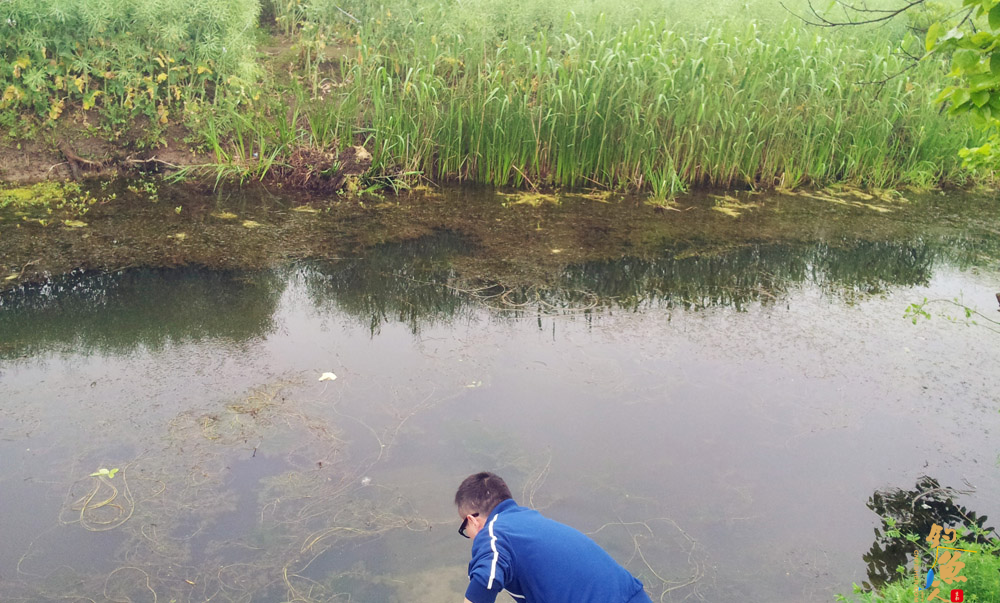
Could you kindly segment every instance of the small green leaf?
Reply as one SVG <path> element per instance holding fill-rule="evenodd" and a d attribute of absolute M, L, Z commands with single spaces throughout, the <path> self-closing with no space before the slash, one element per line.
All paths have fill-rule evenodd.
<path fill-rule="evenodd" d="M 974 127 L 984 129 L 988 127 L 990 115 L 989 112 L 989 107 L 977 107 L 974 103 L 970 103 L 969 108 L 969 118 Z"/>
<path fill-rule="evenodd" d="M 989 11 L 988 15 L 988 19 L 989 27 L 994 30 L 1000 29 L 1000 4 L 998 4 Z"/>
<path fill-rule="evenodd" d="M 969 39 L 970 44 L 965 45 L 966 48 L 970 48 L 978 52 L 986 46 L 993 42 L 996 36 L 989 32 L 983 30 L 972 35 Z"/>
<path fill-rule="evenodd" d="M 948 100 L 956 89 L 954 86 L 946 86 L 938 95 L 933 102 L 940 103 Z"/>
<path fill-rule="evenodd" d="M 995 75 L 1000 75 L 1000 52 L 995 52 L 991 53 L 990 60 L 990 68 L 991 72 Z M 997 5 L 1000 7 L 1000 4 Z"/>
<path fill-rule="evenodd" d="M 965 32 L 958 28 L 959 27 L 954 27 L 946 32 L 943 36 L 939 37 L 939 42 L 945 42 L 953 40 L 957 41 L 962 40 L 965 36 Z"/>
<path fill-rule="evenodd" d="M 955 90 L 951 96 L 951 100 L 953 105 L 953 109 L 957 109 L 966 103 L 970 100 L 971 96 L 968 90 L 959 88 Z"/>
<path fill-rule="evenodd" d="M 109 478 L 114 478 L 117 473 L 119 470 L 119 468 L 115 468 L 110 470 L 108 474 Z"/>
<path fill-rule="evenodd" d="M 941 25 L 939 22 L 935 22 L 928 28 L 925 40 L 925 48 L 927 52 L 931 52 L 934 48 L 941 31 Z"/>
<path fill-rule="evenodd" d="M 92 477 L 97 477 L 110 475 L 110 471 L 106 468 L 100 468 L 99 470 L 89 475 Z"/>
<path fill-rule="evenodd" d="M 960 49 L 954 53 L 952 61 L 952 67 L 954 72 L 960 73 L 968 70 L 974 67 L 979 62 L 979 55 L 976 51 L 968 49 Z"/>
<path fill-rule="evenodd" d="M 966 103 L 961 105 L 955 106 L 954 105 L 948 110 L 948 114 L 954 116 L 968 114 L 973 105 Z M 981 127 L 982 123 L 977 121 L 974 116 L 972 120 L 974 123 L 975 127 Z"/>
<path fill-rule="evenodd" d="M 977 92 L 983 90 L 988 90 L 1000 87 L 1000 80 L 990 72 L 972 76 L 969 79 L 969 88 L 970 92 Z"/>
<path fill-rule="evenodd" d="M 990 97 L 990 93 L 984 90 L 982 91 L 978 91 L 971 94 L 971 100 L 977 107 L 981 108 L 989 102 Z"/>

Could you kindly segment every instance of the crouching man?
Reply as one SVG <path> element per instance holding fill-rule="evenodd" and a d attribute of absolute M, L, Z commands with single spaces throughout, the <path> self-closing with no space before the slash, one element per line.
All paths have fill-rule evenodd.
<path fill-rule="evenodd" d="M 463 481 L 454 497 L 462 523 L 458 533 L 473 540 L 469 572 L 470 582 L 465 595 L 465 603 L 493 603 L 501 590 L 506 590 L 517 602 L 534 603 L 651 603 L 641 583 L 590 538 L 577 530 L 542 516 L 538 511 L 517 505 L 504 481 L 494 473 L 482 472 L 470 476 Z"/>

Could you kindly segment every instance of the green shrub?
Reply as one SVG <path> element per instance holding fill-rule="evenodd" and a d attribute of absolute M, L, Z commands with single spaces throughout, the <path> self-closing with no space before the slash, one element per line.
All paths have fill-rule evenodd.
<path fill-rule="evenodd" d="M 258 74 L 253 45 L 259 7 L 257 0 L 6 0 L 0 5 L 0 110 L 30 110 L 42 117 L 57 120 L 69 102 L 80 102 L 84 109 L 117 107 L 128 116 L 144 114 L 165 124 L 174 108 L 183 106 L 184 102 L 214 100 L 220 93 L 245 95 Z"/>

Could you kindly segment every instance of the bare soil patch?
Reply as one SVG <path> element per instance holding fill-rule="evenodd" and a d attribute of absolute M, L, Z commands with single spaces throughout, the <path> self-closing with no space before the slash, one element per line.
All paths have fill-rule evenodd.
<path fill-rule="evenodd" d="M 41 129 L 29 139 L 0 139 L 0 183 L 24 184 L 50 180 L 64 180 L 115 176 L 122 172 L 149 171 L 157 172 L 210 162 L 209 156 L 197 153 L 185 140 L 188 133 L 181 125 L 168 126 L 154 142 L 148 141 L 149 125 L 141 120 L 132 124 L 127 131 L 109 132 L 93 125 L 94 117 L 79 109 L 63 116 L 55 125 Z"/>

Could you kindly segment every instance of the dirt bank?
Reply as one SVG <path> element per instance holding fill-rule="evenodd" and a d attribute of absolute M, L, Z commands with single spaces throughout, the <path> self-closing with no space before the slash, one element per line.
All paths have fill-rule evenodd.
<path fill-rule="evenodd" d="M 67 113 L 57 122 L 31 128 L 19 139 L 4 137 L 0 142 L 0 183 L 21 184 L 52 180 L 78 180 L 94 177 L 107 178 L 125 172 L 150 171 L 157 172 L 210 163 L 212 158 L 198 153 L 184 140 L 189 134 L 182 126 L 169 126 L 163 129 L 156 128 L 154 137 L 148 123 L 136 122 L 126 130 L 111 131 L 95 126 L 96 118 L 81 109 Z"/>
<path fill-rule="evenodd" d="M 287 188 L 334 192 L 344 187 L 350 179 L 359 177 L 370 168 L 372 157 L 362 146 L 349 147 L 343 150 L 306 148 L 290 150 L 287 160 L 262 170 L 255 166 L 223 161 L 189 143 L 194 136 L 182 125 L 155 127 L 143 120 L 132 123 L 127 130 L 113 131 L 93 125 L 94 117 L 80 109 L 45 127 L 39 126 L 22 138 L 5 138 L 0 141 L 0 184 L 19 185 L 48 181 L 107 179 L 122 175 L 137 175 L 146 173 L 169 174 L 184 170 L 188 178 L 214 183 L 219 175 L 264 174 L 265 181 Z"/>

